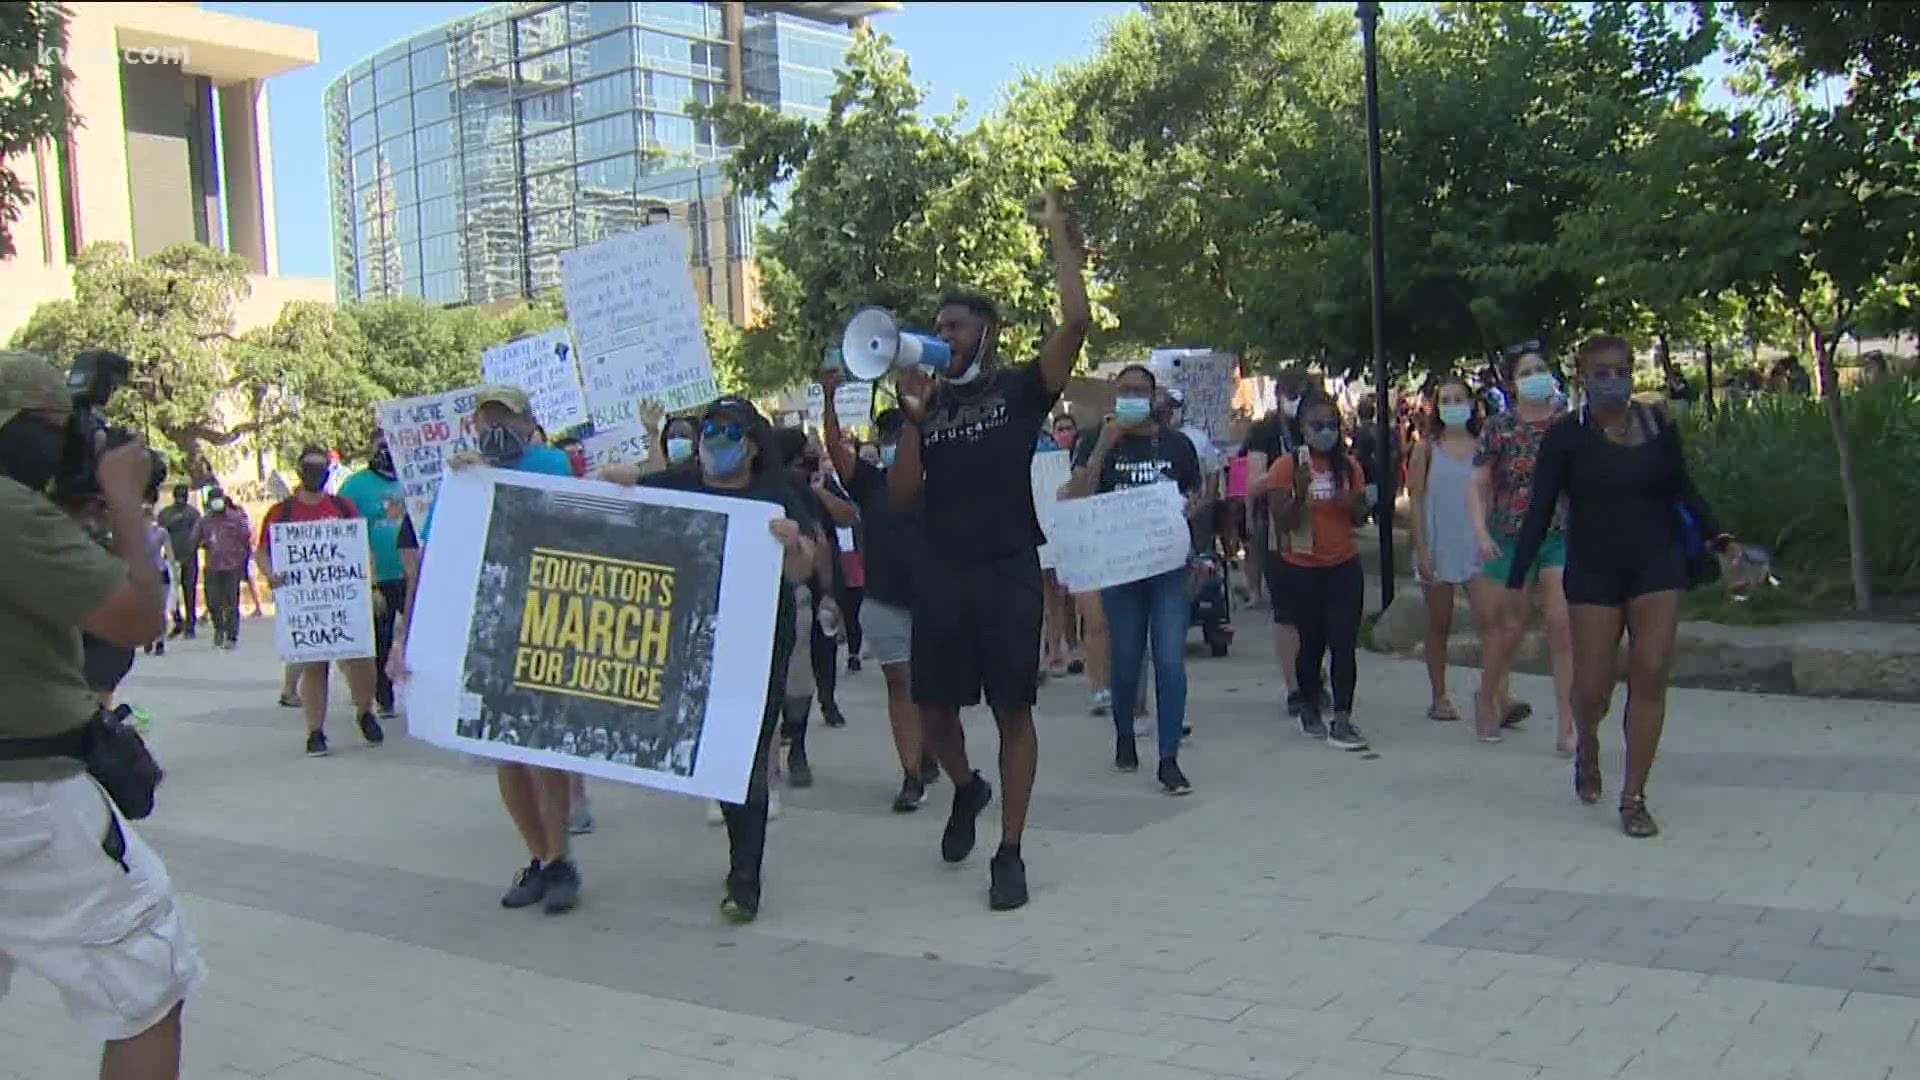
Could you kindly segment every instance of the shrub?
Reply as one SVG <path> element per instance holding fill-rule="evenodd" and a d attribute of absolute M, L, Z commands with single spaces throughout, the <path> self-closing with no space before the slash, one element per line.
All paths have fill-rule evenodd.
<path fill-rule="evenodd" d="M 1693 478 L 1727 529 L 1749 542 L 1773 549 L 1782 578 L 1800 576 L 1804 585 L 1823 580 L 1846 581 L 1849 555 L 1848 529 L 1837 458 L 1823 402 L 1798 396 L 1768 394 L 1737 408 L 1722 407 L 1711 422 L 1696 408 L 1685 418 L 1686 442 Z M 1910 592 L 1920 589 L 1920 529 L 1914 528 L 1915 508 L 1920 506 L 1920 382 L 1891 380 L 1847 391 L 1842 401 L 1854 451 L 1855 476 L 1865 515 L 1870 567 L 1877 591 Z"/>

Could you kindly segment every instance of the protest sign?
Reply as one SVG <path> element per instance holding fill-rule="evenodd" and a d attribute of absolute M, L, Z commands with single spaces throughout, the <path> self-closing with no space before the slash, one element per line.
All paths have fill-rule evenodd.
<path fill-rule="evenodd" d="M 1030 479 L 1035 512 L 1043 532 L 1051 539 L 1053 532 L 1051 513 L 1058 500 L 1059 489 L 1070 480 L 1072 454 L 1064 449 L 1034 453 L 1030 469 Z M 1042 568 L 1054 569 L 1053 554 L 1050 543 L 1038 548 Z"/>
<path fill-rule="evenodd" d="M 561 290 L 579 357 L 587 407 L 597 431 L 625 427 L 638 419 L 641 401 L 656 400 L 672 413 L 714 400 L 718 390 L 691 281 L 687 226 L 672 222 L 654 225 L 567 252 L 561 256 Z"/>
<path fill-rule="evenodd" d="M 1149 363 L 1161 388 L 1182 390 L 1186 397 L 1185 424 L 1203 429 L 1214 444 L 1223 445 L 1232 441 L 1229 429 L 1237 380 L 1237 358 L 1231 354 L 1217 353 L 1209 349 L 1156 349 L 1149 354 Z"/>
<path fill-rule="evenodd" d="M 1144 579 L 1185 566 L 1191 550 L 1191 533 L 1184 511 L 1184 498 L 1173 483 L 1156 483 L 1083 498 L 1059 500 L 1050 511 L 1049 545 L 1056 573 L 1062 583 L 1075 592 L 1085 592 Z"/>
<path fill-rule="evenodd" d="M 483 352 L 481 362 L 484 382 L 517 387 L 526 393 L 535 419 L 554 437 L 585 424 L 588 416 L 580 381 L 579 370 L 568 330 L 561 327 L 495 346 Z"/>
<path fill-rule="evenodd" d="M 594 434 L 581 441 L 581 447 L 590 472 L 611 464 L 639 464 L 647 460 L 650 450 L 650 441 L 646 430 L 640 423 L 622 428 Z"/>
<path fill-rule="evenodd" d="M 296 663 L 364 658 L 375 655 L 366 520 L 355 518 L 272 524 L 270 549 L 273 572 L 281 579 L 273 589 L 277 650 L 282 661 Z"/>
<path fill-rule="evenodd" d="M 844 384 L 835 391 L 835 415 L 844 428 L 864 428 L 870 424 L 874 390 L 872 382 Z M 824 421 L 824 390 L 820 383 L 810 383 L 805 387 L 807 425 L 818 428 Z"/>
<path fill-rule="evenodd" d="M 449 456 L 477 449 L 473 420 L 477 387 L 470 387 L 444 393 L 384 402 L 376 406 L 376 422 L 386 435 L 407 510 L 417 532 L 423 530 Z"/>
<path fill-rule="evenodd" d="M 766 705 L 782 558 L 768 525 L 780 512 L 774 504 L 481 468 L 461 470 L 443 484 L 408 637 L 410 733 L 437 745 L 487 758 L 532 764 L 726 801 L 744 800 Z"/>

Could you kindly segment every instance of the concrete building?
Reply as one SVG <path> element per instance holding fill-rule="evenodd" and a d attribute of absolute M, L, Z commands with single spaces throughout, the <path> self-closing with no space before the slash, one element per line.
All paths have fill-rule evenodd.
<path fill-rule="evenodd" d="M 899 8 L 897 3 L 602 2 L 590 3 L 505 3 L 400 41 L 348 70 L 326 93 L 337 294 L 341 301 L 404 295 L 444 304 L 487 304 L 557 289 L 561 252 L 639 227 L 660 207 L 692 228 L 696 293 L 727 316 L 744 322 L 751 306 L 751 209 L 729 188 L 722 165 L 727 152 L 711 125 L 689 116 L 689 105 L 724 100 L 760 101 L 792 116 L 822 117 L 835 86 L 835 71 L 867 16 Z"/>
<path fill-rule="evenodd" d="M 271 322 L 290 299 L 332 301 L 331 283 L 322 278 L 288 278 L 278 274 L 266 80 L 318 61 L 318 39 L 310 30 L 201 10 L 191 2 L 71 4 L 66 63 L 72 74 L 70 93 L 80 123 L 70 134 L 8 161 L 33 197 L 11 228 L 17 254 L 0 263 L 0 336 L 10 335 L 43 302 L 71 296 L 73 259 L 84 246 L 101 241 L 118 241 L 139 258 L 178 242 L 196 241 L 247 259 L 252 293 L 235 312 L 239 330 Z"/>

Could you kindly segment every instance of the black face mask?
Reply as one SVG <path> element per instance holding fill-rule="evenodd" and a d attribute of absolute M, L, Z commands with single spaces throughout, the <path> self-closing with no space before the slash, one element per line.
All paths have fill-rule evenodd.
<path fill-rule="evenodd" d="M 70 446 L 69 431 L 37 416 L 20 412 L 0 429 L 0 471 L 31 490 L 44 493 L 55 478 L 67 470 Z"/>
<path fill-rule="evenodd" d="M 396 475 L 393 461 L 389 448 L 383 445 L 377 448 L 370 459 L 369 468 L 377 474 L 387 479 L 394 479 Z"/>
<path fill-rule="evenodd" d="M 311 492 L 318 492 L 324 489 L 329 470 L 326 464 L 313 465 L 302 463 L 299 468 L 299 477 L 303 488 Z"/>

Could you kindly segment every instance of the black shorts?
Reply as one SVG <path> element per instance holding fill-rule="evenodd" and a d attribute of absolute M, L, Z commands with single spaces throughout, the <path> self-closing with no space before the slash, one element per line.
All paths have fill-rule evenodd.
<path fill-rule="evenodd" d="M 1267 550 L 1262 561 L 1263 574 L 1269 595 L 1269 603 L 1275 625 L 1299 626 L 1297 607 L 1303 596 L 1310 593 L 1303 568 L 1287 563 L 1279 552 Z"/>
<path fill-rule="evenodd" d="M 1569 551 L 1563 578 L 1563 590 L 1569 605 L 1621 607 L 1634 598 L 1664 591 L 1686 591 L 1690 585 L 1685 554 L 1678 546 L 1669 546 L 1631 564 L 1582 564 L 1573 551 Z"/>
<path fill-rule="evenodd" d="M 1018 707 L 1036 704 L 1044 607 L 1043 578 L 1036 551 L 1031 550 L 981 563 L 961 564 L 930 556 L 925 573 L 918 576 L 911 631 L 911 699 L 918 705 L 957 708 L 979 704 L 983 694 L 988 705 Z"/>

